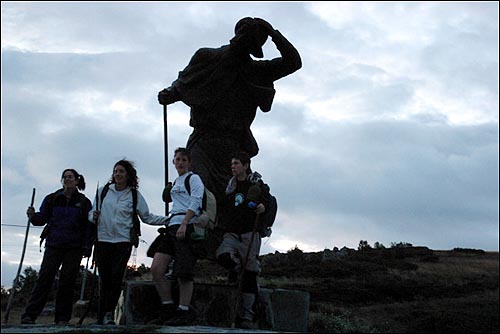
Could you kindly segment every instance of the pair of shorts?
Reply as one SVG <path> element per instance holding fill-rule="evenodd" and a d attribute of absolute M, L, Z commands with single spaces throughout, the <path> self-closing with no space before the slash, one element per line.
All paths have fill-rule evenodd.
<path fill-rule="evenodd" d="M 166 254 L 167 251 L 166 246 L 167 240 L 166 233 L 159 232 L 161 233 L 154 239 L 154 240 L 149 247 L 147 251 L 146 255 L 151 258 L 154 258 L 154 256 L 157 252 Z M 166 228 L 161 228 L 157 231 L 163 230 L 166 232 Z"/>
<path fill-rule="evenodd" d="M 221 244 L 218 248 L 216 252 L 217 257 L 225 253 L 229 253 L 232 259 L 236 264 L 236 270 L 239 271 L 245 261 L 245 270 L 258 273 L 261 271 L 260 261 L 258 260 L 261 244 L 261 238 L 259 232 L 248 232 L 243 234 L 229 233 L 225 233 Z"/>
<path fill-rule="evenodd" d="M 180 225 L 174 225 L 167 227 L 167 231 L 165 236 L 162 240 L 161 244 L 156 251 L 173 256 L 174 260 L 173 271 L 173 277 L 189 280 L 193 280 L 194 273 L 194 269 L 197 259 L 193 252 L 192 245 L 193 242 L 190 236 L 194 229 L 192 224 L 188 224 L 187 227 L 185 240 L 177 240 L 176 233 Z"/>

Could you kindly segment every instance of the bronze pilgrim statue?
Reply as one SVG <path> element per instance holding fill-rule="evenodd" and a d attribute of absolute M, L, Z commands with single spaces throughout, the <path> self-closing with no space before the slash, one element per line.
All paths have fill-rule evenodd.
<path fill-rule="evenodd" d="M 245 150 L 252 158 L 257 155 L 259 148 L 250 128 L 258 108 L 265 113 L 270 111 L 275 93 L 273 82 L 299 70 L 302 65 L 300 55 L 294 46 L 277 30 L 268 22 L 260 18 L 245 17 L 237 22 L 235 28 L 235 35 L 228 44 L 217 48 L 200 48 L 192 57 L 189 63 L 179 74 L 177 79 L 168 87 L 158 93 L 159 104 L 166 105 L 181 101 L 190 107 L 190 125 L 194 129 L 188 140 L 186 147 L 192 158 L 191 170 L 202 177 L 204 185 L 214 193 L 218 201 L 224 201 L 226 187 L 232 175 L 230 165 L 232 153 Z M 256 60 L 252 58 L 264 58 L 262 47 L 270 36 L 281 56 L 270 60 Z"/>

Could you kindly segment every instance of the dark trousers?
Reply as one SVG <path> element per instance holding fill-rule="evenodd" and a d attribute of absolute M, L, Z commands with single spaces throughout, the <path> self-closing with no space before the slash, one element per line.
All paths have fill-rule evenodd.
<path fill-rule="evenodd" d="M 98 242 L 95 250 L 97 266 L 99 273 L 100 282 L 99 295 L 99 301 L 98 320 L 99 324 L 103 319 L 106 312 L 114 312 L 118 302 L 122 288 L 122 284 L 129 258 L 130 258 L 132 247 L 131 243 L 127 242 L 116 243 Z"/>
<path fill-rule="evenodd" d="M 70 321 L 72 314 L 73 300 L 75 284 L 76 279 L 79 271 L 82 254 L 81 248 L 65 249 L 46 247 L 38 278 L 34 288 L 28 305 L 23 313 L 22 317 L 29 317 L 35 320 L 41 313 L 46 303 L 48 296 L 52 289 L 53 282 L 61 264 L 62 264 L 56 298 L 55 318 L 55 322 L 62 321 Z"/>

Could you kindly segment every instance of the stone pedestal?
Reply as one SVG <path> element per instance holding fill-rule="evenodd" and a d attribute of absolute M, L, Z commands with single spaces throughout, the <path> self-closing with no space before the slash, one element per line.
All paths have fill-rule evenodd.
<path fill-rule="evenodd" d="M 270 298 L 273 311 L 274 325 L 273 329 L 277 329 L 281 331 L 295 331 L 306 332 L 308 323 L 309 297 L 309 293 L 301 291 L 293 291 L 282 289 L 276 289 L 271 291 Z"/>
<path fill-rule="evenodd" d="M 256 305 L 256 320 L 260 329 L 270 329 L 276 331 L 286 331 L 307 332 L 309 305 L 309 292 L 295 290 L 273 289 L 261 288 L 259 294 Z M 192 305 L 197 313 L 197 324 L 220 327 L 231 327 L 231 322 L 237 295 L 237 286 L 206 284 L 195 284 Z M 160 300 L 153 283 L 149 281 L 127 281 L 121 315 L 118 323 L 129 325 L 145 324 L 158 316 L 158 310 L 160 306 Z"/>
<path fill-rule="evenodd" d="M 73 308 L 73 314 L 72 312 L 73 317 L 77 317 L 80 318 L 87 310 L 89 303 L 89 301 L 87 300 L 78 300 L 78 301 L 74 303 Z"/>

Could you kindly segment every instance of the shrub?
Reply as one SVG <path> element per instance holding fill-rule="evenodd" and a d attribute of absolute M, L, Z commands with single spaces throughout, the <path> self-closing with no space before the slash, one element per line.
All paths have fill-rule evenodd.
<path fill-rule="evenodd" d="M 304 255 L 303 251 L 298 248 L 296 244 L 295 248 L 291 249 L 287 252 L 289 262 L 294 263 L 300 262 L 303 260 L 304 256 Z"/>
<path fill-rule="evenodd" d="M 407 248 L 412 247 L 414 246 L 410 243 L 406 242 L 401 242 L 395 243 L 397 242 L 391 242 L 391 248 Z"/>
<path fill-rule="evenodd" d="M 309 319 L 309 326 L 308 331 L 314 333 L 366 333 L 371 331 L 363 326 L 361 326 L 354 322 L 350 320 L 350 316 L 348 312 L 345 314 L 336 315 L 329 313 L 312 313 L 311 311 Z"/>
<path fill-rule="evenodd" d="M 456 252 L 466 253 L 477 254 L 485 254 L 485 251 L 480 249 L 462 248 L 454 248 L 453 251 Z"/>
<path fill-rule="evenodd" d="M 372 248 L 366 240 L 360 240 L 358 247 L 359 252 L 360 251 L 364 251 L 367 250 L 372 249 Z"/>

